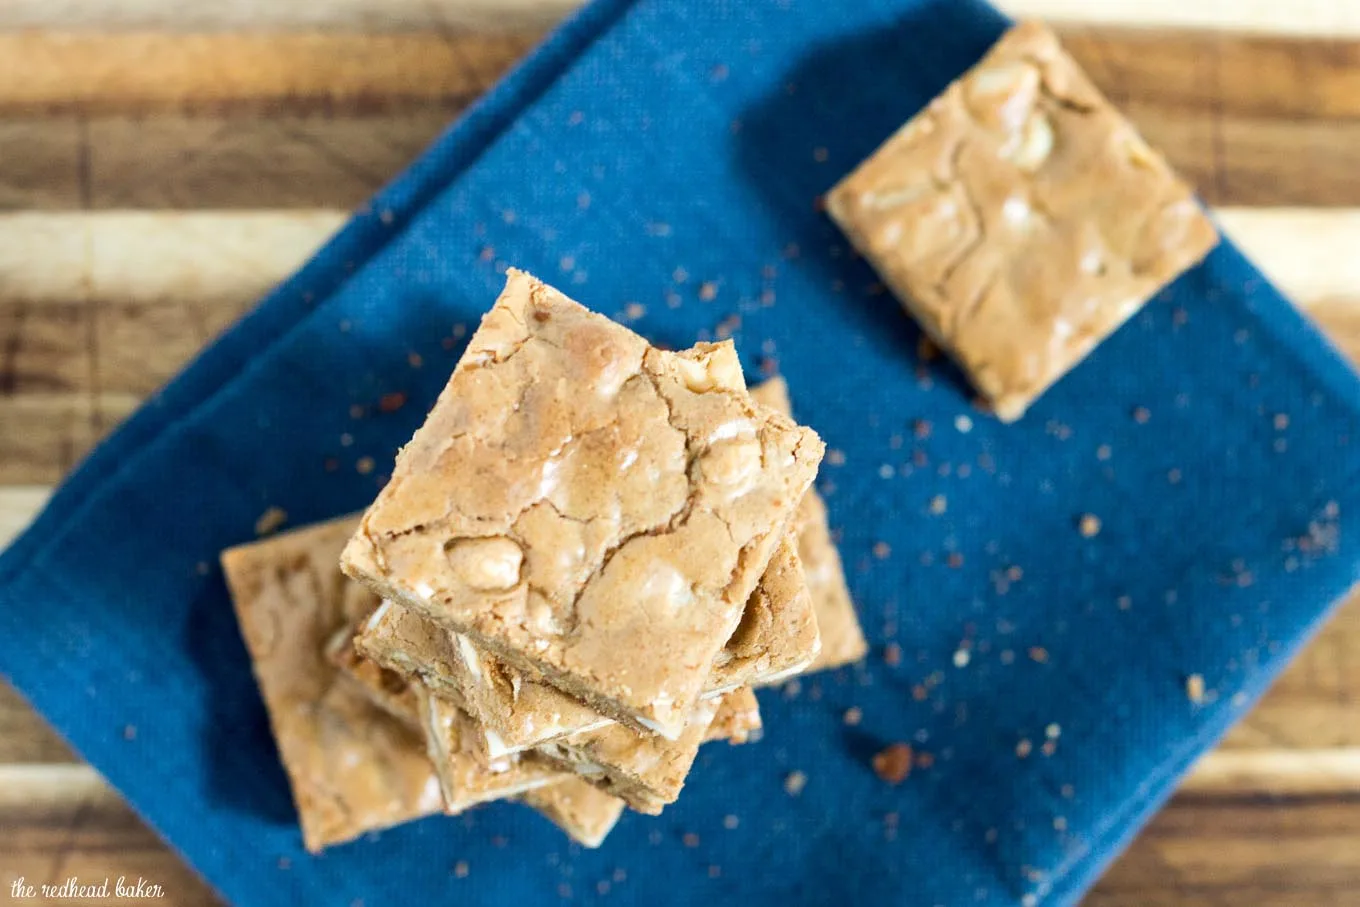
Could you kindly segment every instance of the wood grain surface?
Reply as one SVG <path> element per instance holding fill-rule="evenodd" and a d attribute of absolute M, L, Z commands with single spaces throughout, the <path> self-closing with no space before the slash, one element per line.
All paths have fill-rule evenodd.
<path fill-rule="evenodd" d="M 78 458 L 341 223 L 345 215 L 410 161 L 574 3 L 570 0 L 333 0 L 309 5 L 246 0 L 12 0 L 0 5 L 0 546 L 19 531 Z M 1069 46 L 1101 84 L 1217 208 L 1223 224 L 1354 360 L 1360 357 L 1360 116 L 1360 5 L 1341 0 L 1011 0 L 1006 11 L 1060 20 Z M 1313 907 L 1360 904 L 1360 601 L 1356 596 L 1337 616 L 1115 866 L 1087 902 L 1095 907 Z M 39 719 L 17 695 L 0 684 L 0 902 L 11 880 L 141 875 L 163 885 L 172 904 L 217 904 L 215 897 Z"/>

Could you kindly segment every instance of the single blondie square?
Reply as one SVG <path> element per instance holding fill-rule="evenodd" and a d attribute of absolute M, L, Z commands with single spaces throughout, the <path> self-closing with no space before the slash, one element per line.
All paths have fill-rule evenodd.
<path fill-rule="evenodd" d="M 546 682 L 540 674 L 518 670 L 474 645 L 467 636 L 447 631 L 394 604 L 386 602 L 357 637 L 357 645 L 368 659 L 410 679 L 420 678 L 437 696 L 451 689 L 481 727 L 488 759 L 528 749 L 564 736 L 609 725 L 613 721 Z M 715 660 L 704 694 L 711 697 L 744 686 L 776 683 L 809 667 L 819 655 L 820 644 L 813 604 L 794 545 L 787 537 L 780 545 L 748 602 L 739 626 Z"/>
<path fill-rule="evenodd" d="M 825 503 L 813 487 L 808 490 L 800 504 L 797 519 L 797 541 L 806 583 L 815 611 L 821 642 L 821 653 L 807 670 L 814 671 L 836 668 L 861 659 L 867 654 L 868 647 L 849 593 L 840 556 L 831 536 Z M 774 377 L 751 389 L 751 395 L 758 403 L 786 414 L 792 413 L 787 384 L 782 377 Z"/>
<path fill-rule="evenodd" d="M 398 457 L 391 480 L 368 511 L 341 559 L 346 573 L 421 617 L 461 634 L 516 668 L 542 673 L 552 684 L 612 718 L 673 738 L 682 733 L 720 650 L 736 629 L 747 601 L 816 472 L 824 448 L 815 433 L 750 401 L 732 345 L 704 344 L 682 353 L 660 351 L 632 332 L 588 310 L 527 274 L 512 270 L 500 298 L 482 322 L 426 421 Z"/>
<path fill-rule="evenodd" d="M 418 733 L 387 713 L 343 677 L 326 652 L 328 645 L 373 606 L 373 595 L 340 574 L 336 557 L 352 531 L 353 520 L 340 520 L 228 550 L 220 559 L 298 810 L 305 846 L 311 852 L 352 839 L 363 833 L 443 811 L 439 784 Z"/>
<path fill-rule="evenodd" d="M 827 195 L 827 211 L 925 331 L 961 365 L 1004 422 L 1018 419 L 1031 403 L 1165 286 L 1212 251 L 1219 237 L 1188 187 L 1101 94 L 1045 26 L 1027 22 L 1010 29 L 984 59 L 896 133 Z"/>

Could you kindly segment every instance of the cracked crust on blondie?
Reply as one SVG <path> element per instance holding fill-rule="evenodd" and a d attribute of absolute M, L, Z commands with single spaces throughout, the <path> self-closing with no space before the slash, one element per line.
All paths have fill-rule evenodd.
<path fill-rule="evenodd" d="M 398 457 L 391 481 L 365 515 L 342 560 L 346 573 L 430 621 L 462 634 L 519 669 L 541 672 L 557 686 L 615 719 L 671 737 L 679 736 L 706 683 L 714 658 L 737 627 L 743 608 L 816 472 L 824 448 L 814 433 L 750 401 L 731 344 L 701 345 L 682 354 L 657 350 L 629 330 L 591 312 L 529 275 L 511 270 L 504 291 L 481 325 L 424 425 Z"/>

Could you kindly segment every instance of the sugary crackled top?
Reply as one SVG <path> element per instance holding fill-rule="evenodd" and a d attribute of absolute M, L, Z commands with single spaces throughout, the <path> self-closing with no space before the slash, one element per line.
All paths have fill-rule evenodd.
<path fill-rule="evenodd" d="M 813 432 L 750 402 L 732 345 L 702 345 L 684 353 L 662 352 L 621 326 L 594 314 L 529 275 L 511 270 L 504 291 L 479 328 L 429 417 L 398 458 L 392 479 L 368 512 L 344 556 L 345 571 L 442 626 L 465 633 L 517 666 L 541 670 L 568 691 L 663 733 L 678 733 L 704 685 L 713 659 L 740 619 L 743 606 L 820 461 L 823 445 Z"/>
<path fill-rule="evenodd" d="M 387 604 L 361 632 L 361 646 L 385 662 L 411 667 L 423 676 L 436 676 L 456 686 L 470 713 L 480 721 L 492 755 L 524 749 L 567 734 L 596 727 L 613 721 L 551 685 L 536 673 L 520 671 L 473 645 L 466 636 L 441 629 L 399 606 Z M 717 657 L 704 690 L 709 694 L 728 691 L 743 685 L 773 683 L 809 667 L 820 651 L 817 621 L 799 559 L 788 537 L 778 547 L 748 603 L 739 626 Z M 439 695 L 446 683 L 441 682 L 434 692 Z"/>
<path fill-rule="evenodd" d="M 1029 403 L 1165 285 L 1208 253 L 1218 237 L 1186 186 L 1098 91 L 1048 29 L 1034 22 L 1011 29 L 981 62 L 909 122 L 827 196 L 828 211 L 927 330 L 960 361 L 1003 420 L 1018 418 Z"/>
<path fill-rule="evenodd" d="M 821 641 L 821 653 L 807 670 L 814 671 L 834 668 L 862 659 L 868 648 L 847 585 L 841 559 L 831 536 L 825 502 L 814 488 L 810 488 L 800 503 L 796 519 L 798 550 L 808 591 L 813 605 Z M 787 384 L 782 377 L 774 377 L 751 389 L 751 396 L 759 403 L 782 413 L 793 414 Z"/>
<path fill-rule="evenodd" d="M 343 680 L 325 652 L 328 642 L 374 606 L 373 595 L 340 575 L 336 560 L 352 529 L 353 521 L 341 520 L 225 551 L 221 561 L 299 812 L 305 844 L 313 852 L 364 833 L 442 810 L 440 789 L 419 737 Z"/>

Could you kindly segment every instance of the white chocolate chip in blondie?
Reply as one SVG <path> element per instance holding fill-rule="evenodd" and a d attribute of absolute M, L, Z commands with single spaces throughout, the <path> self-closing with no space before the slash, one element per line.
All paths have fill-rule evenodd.
<path fill-rule="evenodd" d="M 1018 61 L 982 69 L 965 80 L 965 96 L 971 113 L 986 127 L 1014 130 L 1023 126 L 1033 110 L 1040 93 L 1041 79 L 1039 71 L 1033 66 Z"/>
<path fill-rule="evenodd" d="M 758 474 L 762 465 L 762 451 L 759 442 L 753 438 L 737 438 L 713 445 L 701 459 L 701 467 L 705 477 L 736 493 L 747 487 Z"/>
<path fill-rule="evenodd" d="M 499 537 L 466 539 L 447 547 L 447 557 L 456 577 L 470 588 L 479 591 L 495 591 L 511 589 L 519 583 L 524 554 L 515 542 L 508 538 Z"/>
<path fill-rule="evenodd" d="M 1052 125 L 1044 114 L 1035 112 L 1024 124 L 1014 137 L 1003 146 L 1000 152 L 1001 156 L 1023 171 L 1031 173 L 1037 171 L 1051 155 L 1055 141 Z"/>
<path fill-rule="evenodd" d="M 740 389 L 745 384 L 738 365 L 732 357 L 710 355 L 699 358 L 680 357 L 676 360 L 676 366 L 686 387 L 691 391 L 697 393 L 705 393 L 719 388 L 732 389 Z"/>

